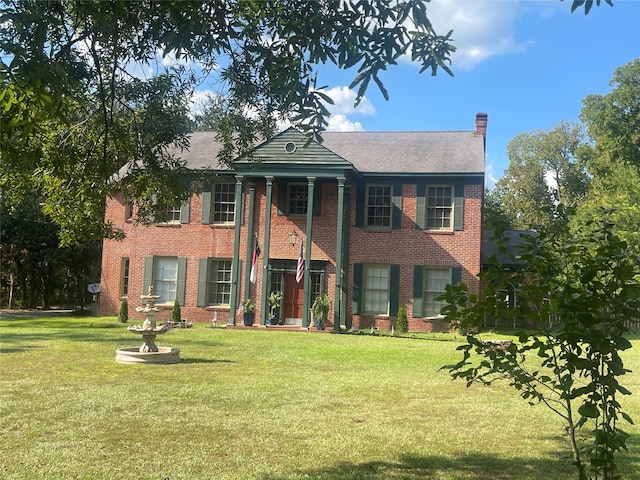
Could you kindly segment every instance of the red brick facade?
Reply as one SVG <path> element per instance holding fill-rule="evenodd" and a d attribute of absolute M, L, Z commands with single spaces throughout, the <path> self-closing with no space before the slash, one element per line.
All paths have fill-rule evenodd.
<path fill-rule="evenodd" d="M 416 266 L 449 267 L 460 272 L 460 279 L 469 285 L 471 292 L 479 292 L 478 275 L 481 265 L 483 178 L 481 173 L 474 176 L 468 175 L 462 183 L 464 194 L 464 217 L 461 228 L 441 231 L 418 228 L 418 185 L 430 183 L 428 178 L 413 179 L 409 176 L 393 180 L 401 183 L 401 228 L 378 230 L 356 226 L 358 211 L 357 190 L 372 181 L 354 176 L 347 180 L 343 215 L 344 222 L 343 302 L 336 302 L 336 250 L 338 207 L 338 181 L 323 178 L 316 188 L 321 189 L 320 216 L 313 216 L 312 227 L 311 260 L 322 267 L 322 290 L 328 294 L 332 303 L 328 328 L 334 328 L 334 314 L 342 317 L 342 329 L 375 327 L 389 330 L 397 314 L 397 310 L 378 315 L 367 315 L 353 312 L 359 286 L 355 286 L 357 265 L 394 265 L 398 274 L 397 296 L 390 304 L 408 307 L 409 331 L 422 332 L 447 330 L 448 326 L 437 318 L 413 315 L 416 288 L 414 274 Z M 135 311 L 143 294 L 145 258 L 157 256 L 184 258 L 184 300 L 181 309 L 183 319 L 211 323 L 215 315 L 219 325 L 230 323 L 242 324 L 240 317 L 230 318 L 230 305 L 198 306 L 199 259 L 216 258 L 234 259 L 234 225 L 202 224 L 203 194 L 191 197 L 188 223 L 137 225 L 126 221 L 127 206 L 124 197 L 108 199 L 105 220 L 123 229 L 126 234 L 125 241 L 104 241 L 100 301 L 100 310 L 102 315 L 117 315 L 120 306 L 123 275 L 123 258 L 128 259 L 128 292 L 129 314 L 132 319 L 141 318 Z M 307 218 L 283 215 L 278 209 L 277 200 L 285 184 L 275 178 L 272 193 L 268 257 L 259 256 L 257 282 L 250 285 L 250 297 L 257 303 L 256 318 L 260 317 L 266 306 L 261 304 L 262 282 L 269 282 L 273 265 L 287 261 L 294 265 L 299 255 L 300 247 L 291 245 L 287 238 L 292 229 L 303 238 L 307 228 Z M 250 224 L 264 252 L 266 210 L 266 180 L 257 176 L 243 179 L 242 202 L 244 213 L 240 227 L 240 242 L 236 249 L 238 279 L 236 305 L 244 299 L 248 258 L 247 237 Z M 255 201 L 252 209 L 250 203 L 249 182 L 255 183 Z M 164 305 L 165 309 L 159 318 L 169 318 L 172 302 Z"/>

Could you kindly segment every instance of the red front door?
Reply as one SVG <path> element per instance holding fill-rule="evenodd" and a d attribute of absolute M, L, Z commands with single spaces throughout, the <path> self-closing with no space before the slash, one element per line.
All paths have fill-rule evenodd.
<path fill-rule="evenodd" d="M 295 273 L 287 273 L 285 276 L 284 310 L 284 318 L 303 318 L 303 297 L 304 293 L 303 286 L 303 282 L 297 283 Z"/>

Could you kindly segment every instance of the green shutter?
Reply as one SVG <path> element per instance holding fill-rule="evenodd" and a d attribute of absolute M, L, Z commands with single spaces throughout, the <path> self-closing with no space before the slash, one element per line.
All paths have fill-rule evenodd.
<path fill-rule="evenodd" d="M 426 186 L 423 184 L 417 184 L 416 197 L 416 228 L 425 230 L 426 226 Z"/>
<path fill-rule="evenodd" d="M 452 274 L 451 272 L 452 277 L 451 284 L 455 285 L 461 282 L 462 276 L 462 268 L 460 267 L 452 267 Z"/>
<path fill-rule="evenodd" d="M 414 268 L 413 295 L 413 317 L 418 318 L 423 316 L 423 282 L 424 266 L 420 265 L 416 265 Z"/>
<path fill-rule="evenodd" d="M 396 316 L 398 311 L 399 305 L 399 296 L 400 274 L 400 265 L 390 265 L 390 278 L 389 301 L 389 316 Z"/>
<path fill-rule="evenodd" d="M 180 215 L 180 223 L 183 224 L 188 224 L 190 219 L 190 200 L 185 201 L 181 206 Z"/>
<path fill-rule="evenodd" d="M 207 306 L 207 298 L 208 264 L 208 258 L 199 258 L 198 280 L 197 303 L 195 304 L 199 307 L 203 307 Z"/>
<path fill-rule="evenodd" d="M 277 206 L 277 215 L 287 215 L 287 182 L 282 180 L 274 182 L 278 185 Z"/>
<path fill-rule="evenodd" d="M 403 200 L 402 195 L 403 185 L 400 183 L 394 183 L 392 187 L 392 229 L 400 229 L 402 222 L 402 204 Z"/>
<path fill-rule="evenodd" d="M 322 184 L 317 182 L 314 186 L 313 203 L 313 216 L 321 216 L 322 192 Z"/>
<path fill-rule="evenodd" d="M 203 188 L 202 197 L 202 209 L 201 222 L 203 224 L 210 224 L 211 220 L 212 191 L 212 184 L 206 183 Z"/>
<path fill-rule="evenodd" d="M 176 293 L 176 297 L 181 305 L 184 306 L 185 298 L 186 271 L 186 265 L 187 259 L 184 257 L 179 257 L 177 265 L 177 278 Z"/>
<path fill-rule="evenodd" d="M 464 184 L 455 184 L 454 187 L 454 228 L 455 231 L 459 231 L 463 230 L 464 224 Z"/>
<path fill-rule="evenodd" d="M 143 280 L 143 293 L 145 296 L 148 292 L 151 285 L 153 285 L 153 257 L 144 257 Z"/>
<path fill-rule="evenodd" d="M 366 207 L 365 203 L 366 201 L 366 184 L 358 184 L 356 188 L 356 205 L 355 226 L 361 228 L 365 226 L 365 213 Z"/>
<path fill-rule="evenodd" d="M 354 264 L 353 284 L 352 303 L 352 314 L 360 314 L 362 306 L 363 270 L 363 264 Z"/>

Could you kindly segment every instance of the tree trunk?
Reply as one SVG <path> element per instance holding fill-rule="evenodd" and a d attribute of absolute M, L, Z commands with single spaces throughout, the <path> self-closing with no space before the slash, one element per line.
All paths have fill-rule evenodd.
<path fill-rule="evenodd" d="M 15 279 L 13 271 L 9 276 L 9 282 L 8 303 L 8 309 L 12 309 L 14 290 L 14 283 Z"/>

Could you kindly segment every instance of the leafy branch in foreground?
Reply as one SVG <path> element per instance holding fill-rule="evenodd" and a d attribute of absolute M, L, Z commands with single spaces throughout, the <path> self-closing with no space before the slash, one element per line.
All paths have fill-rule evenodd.
<path fill-rule="evenodd" d="M 497 380 L 506 380 L 530 405 L 543 404 L 560 416 L 566 428 L 572 453 L 572 459 L 581 480 L 587 480 L 589 468 L 593 479 L 619 479 L 615 457 L 621 450 L 627 450 L 627 434 L 619 425 L 620 421 L 634 422 L 622 409 L 620 397 L 632 393 L 620 383 L 619 378 L 628 372 L 619 353 L 632 346 L 625 336 L 630 325 L 640 322 L 640 287 L 633 267 L 626 254 L 626 244 L 611 233 L 613 225 L 607 220 L 607 211 L 600 220 L 589 224 L 582 238 L 564 242 L 559 235 L 528 236 L 517 248 L 500 239 L 501 252 L 512 259 L 511 265 L 522 265 L 517 271 L 504 268 L 494 257 L 490 267 L 480 275 L 486 287 L 484 298 L 480 299 L 469 294 L 465 284 L 450 285 L 444 297 L 448 305 L 442 310 L 450 322 L 467 333 L 467 343 L 457 348 L 464 356 L 458 363 L 444 366 L 454 379 L 464 379 L 469 387 L 472 383 L 490 384 Z M 483 341 L 478 332 L 485 318 L 496 317 L 525 320 L 530 330 L 519 334 L 517 341 L 501 344 Z M 583 445 L 576 435 L 582 427 L 591 427 L 591 442 Z"/>

